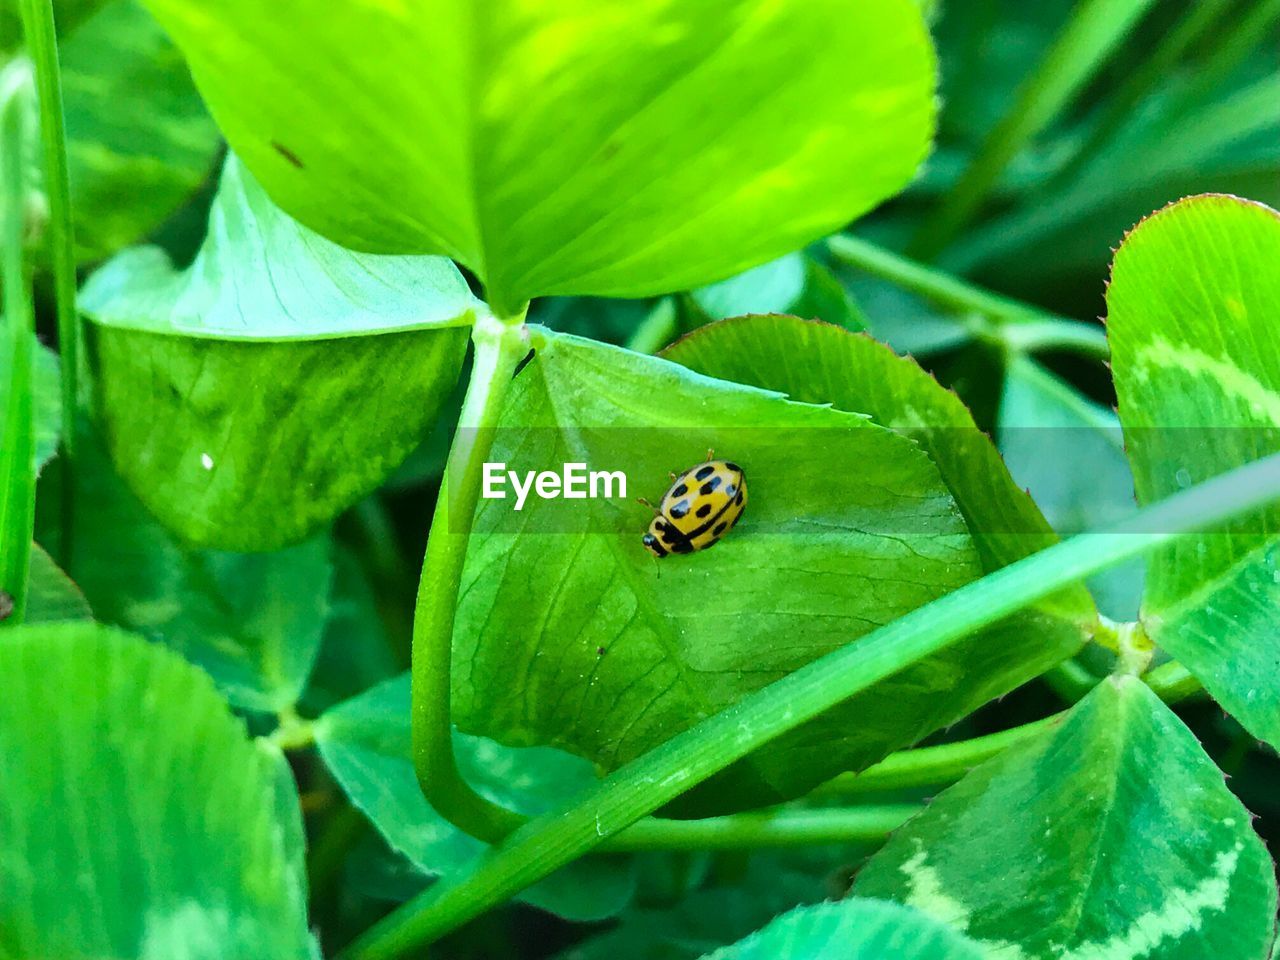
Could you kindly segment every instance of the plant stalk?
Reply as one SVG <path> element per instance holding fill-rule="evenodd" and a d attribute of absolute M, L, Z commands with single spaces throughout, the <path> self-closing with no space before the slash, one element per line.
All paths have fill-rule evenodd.
<path fill-rule="evenodd" d="M 474 349 L 473 368 L 433 514 L 414 614 L 412 669 L 412 721 L 414 766 L 426 799 L 439 814 L 467 833 L 494 844 L 525 822 L 524 817 L 481 796 L 462 778 L 454 755 L 451 704 L 452 641 L 458 595 L 474 515 L 479 500 L 484 464 L 491 450 L 502 407 L 517 366 L 530 349 L 523 311 L 507 321 L 478 315 L 472 334 Z"/>
<path fill-rule="evenodd" d="M 830 237 L 827 242 L 830 253 L 843 262 L 919 295 L 939 306 L 962 313 L 977 315 L 979 319 L 970 323 L 972 334 L 1015 352 L 1031 352 L 1047 349 L 1069 350 L 1103 359 L 1109 358 L 1109 349 L 1104 331 L 1099 326 L 1052 314 L 1029 304 L 991 292 L 944 271 L 902 256 L 854 236 L 843 234 Z"/>
<path fill-rule="evenodd" d="M 604 847 L 610 851 L 693 850 L 720 850 L 797 847 L 807 845 L 881 841 L 923 808 L 913 803 L 839 808 L 785 809 L 776 811 L 754 812 L 691 820 L 642 819 L 613 837 Z"/>
<path fill-rule="evenodd" d="M 1000 569 L 898 619 L 784 677 L 668 740 L 585 791 L 583 796 L 528 823 L 478 862 L 470 873 L 437 884 L 384 919 L 348 949 L 344 960 L 388 960 L 434 941 L 601 844 L 607 838 L 769 742 L 900 671 L 955 644 L 968 635 L 1074 583 L 1189 534 L 1246 515 L 1280 499 L 1280 454 L 1275 454 L 1178 493 L 1101 532 L 1081 534 Z"/>
<path fill-rule="evenodd" d="M 816 799 L 841 798 L 897 790 L 946 785 L 961 779 L 973 768 L 999 754 L 1012 746 L 1038 734 L 1060 722 L 1066 713 L 1059 713 L 1046 718 L 985 736 L 944 744 L 897 752 L 862 772 L 841 774 L 819 787 L 810 796 Z"/>
<path fill-rule="evenodd" d="M 76 267 L 63 98 L 52 0 L 19 0 L 27 51 L 33 63 L 38 97 L 45 191 L 49 207 L 48 236 L 53 279 L 61 370 L 61 437 L 62 443 L 59 559 L 66 572 L 73 572 L 76 434 L 80 345 L 80 330 L 76 304 Z"/>
<path fill-rule="evenodd" d="M 0 377 L 6 378 L 4 411 L 0 411 L 0 625 L 22 624 L 26 611 L 34 519 L 35 467 L 32 385 L 33 381 L 34 317 L 23 257 L 25 194 L 23 163 L 23 117 L 17 96 L 0 102 L 0 286 L 3 292 L 3 342 L 0 346 Z"/>
<path fill-rule="evenodd" d="M 909 249 L 910 255 L 929 261 L 949 245 L 980 210 L 1010 161 L 1073 100 L 1117 49 L 1155 0 L 1085 0 L 1075 6 L 1070 18 L 1037 70 L 1022 84 L 1012 108 L 993 129 L 939 209 L 923 223 Z"/>

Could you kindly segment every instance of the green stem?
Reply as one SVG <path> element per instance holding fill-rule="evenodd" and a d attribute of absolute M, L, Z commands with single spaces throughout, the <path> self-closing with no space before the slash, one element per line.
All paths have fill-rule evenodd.
<path fill-rule="evenodd" d="M 837 234 L 826 241 L 831 254 L 846 263 L 882 279 L 889 281 L 942 307 L 962 313 L 978 315 L 979 320 L 970 322 L 971 332 L 977 337 L 994 342 L 1004 349 L 1021 352 L 1049 349 L 1071 350 L 1104 359 L 1110 356 L 1105 334 L 1100 327 L 1053 314 L 1026 303 L 991 292 L 944 271 L 902 256 L 854 236 Z M 981 318 L 996 322 L 986 324 Z"/>
<path fill-rule="evenodd" d="M 23 162 L 23 118 L 19 95 L 0 100 L 0 246 L 0 286 L 3 292 L 4 342 L 0 361 L 0 375 L 8 379 L 0 393 L 6 400 L 0 423 L 0 624 L 20 624 L 25 616 L 33 532 L 35 488 L 32 367 L 35 336 L 33 311 L 23 256 L 25 193 Z"/>
<path fill-rule="evenodd" d="M 677 735 L 605 778 L 576 800 L 525 825 L 478 862 L 469 874 L 440 882 L 381 921 L 345 953 L 346 960 L 386 960 L 433 941 L 584 854 L 649 813 L 771 741 L 889 677 L 945 649 L 982 628 L 1094 574 L 1152 550 L 1183 534 L 1205 529 L 1255 511 L 1280 498 L 1280 454 L 1275 454 L 1178 493 L 1103 532 L 1078 535 L 994 572 L 904 616 L 799 669 Z"/>
<path fill-rule="evenodd" d="M 1018 743 L 1045 730 L 1060 721 L 1065 714 L 1060 713 L 1037 721 L 981 737 L 950 743 L 898 752 L 862 772 L 842 774 L 818 788 L 811 796 L 815 798 L 843 797 L 948 784 L 959 780 L 973 768 Z"/>
<path fill-rule="evenodd" d="M 654 354 L 673 341 L 679 332 L 679 311 L 674 297 L 664 297 L 655 304 L 644 320 L 633 332 L 626 344 L 627 348 L 636 352 L 646 354 Z"/>
<path fill-rule="evenodd" d="M 950 244 L 981 208 L 1010 161 L 1072 101 L 1109 59 L 1154 0 L 1086 0 L 1076 5 L 1068 22 L 1038 68 L 1023 84 L 1011 109 L 994 128 L 940 208 L 921 227 L 909 249 L 911 254 L 921 259 L 932 259 Z"/>
<path fill-rule="evenodd" d="M 686 850 L 718 850 L 796 847 L 808 845 L 879 841 L 921 810 L 921 806 L 910 804 L 842 808 L 787 809 L 771 812 L 755 812 L 685 821 L 650 818 L 640 820 L 602 845 L 610 851 Z"/>
<path fill-rule="evenodd" d="M 1110 356 L 1109 346 L 1105 331 L 1100 325 L 1059 318 L 1002 325 L 998 331 L 999 340 L 1008 349 L 1017 353 L 1028 353 L 1046 350 L 1058 350 L 1074 352 L 1106 361 Z"/>
<path fill-rule="evenodd" d="M 508 322 L 481 315 L 473 328 L 474 357 L 472 373 L 436 503 L 420 580 L 413 627 L 412 685 L 413 752 L 417 775 L 427 800 L 438 813 L 465 832 L 490 842 L 498 842 L 523 823 L 525 818 L 477 794 L 461 775 L 453 750 L 451 711 L 451 654 L 456 605 L 472 521 L 479 498 L 485 461 L 491 449 L 502 405 L 518 363 L 529 350 L 523 312 Z"/>
<path fill-rule="evenodd" d="M 817 799 L 857 796 L 865 794 L 949 784 L 958 780 L 975 766 L 1055 724 L 1065 716 L 1065 711 L 1046 718 L 985 736 L 934 746 L 901 751 L 860 773 L 842 774 L 818 788 L 809 797 Z M 1170 663 L 1145 675 L 1143 679 L 1160 698 L 1171 705 L 1198 691 L 1199 685 L 1179 664 Z M 1103 680 L 1070 659 L 1062 664 L 1070 687 L 1067 699 L 1074 704 Z"/>
<path fill-rule="evenodd" d="M 1182 665 L 1174 660 L 1147 672 L 1142 678 L 1154 692 L 1165 702 L 1172 703 L 1187 699 L 1201 692 L 1203 688 L 1199 681 Z"/>
<path fill-rule="evenodd" d="M 49 236 L 61 367 L 62 431 L 60 560 L 64 569 L 71 573 L 74 520 L 74 461 L 76 453 L 76 423 L 80 346 L 80 332 L 76 303 L 76 268 L 63 101 L 52 0 L 20 0 L 25 41 L 34 66 L 39 106 L 44 165 L 44 183 L 49 205 Z"/>
<path fill-rule="evenodd" d="M 1060 697 L 1068 703 L 1078 702 L 1101 680 L 1076 660 L 1070 659 L 1056 666 L 1044 674 L 1041 679 Z"/>

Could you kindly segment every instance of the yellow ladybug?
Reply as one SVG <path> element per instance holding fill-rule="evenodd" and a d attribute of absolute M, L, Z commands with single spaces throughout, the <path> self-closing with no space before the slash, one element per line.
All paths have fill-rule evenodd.
<path fill-rule="evenodd" d="M 708 460 L 673 477 L 673 482 L 656 509 L 646 500 L 639 501 L 654 510 L 655 516 L 642 540 L 646 549 L 659 559 L 671 553 L 688 554 L 712 546 L 739 521 L 747 502 L 746 477 L 741 467 L 730 461 L 713 459 L 713 451 L 708 451 Z"/>

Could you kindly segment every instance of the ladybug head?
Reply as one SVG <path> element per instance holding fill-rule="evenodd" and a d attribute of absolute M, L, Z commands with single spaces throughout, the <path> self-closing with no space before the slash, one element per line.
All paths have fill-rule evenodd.
<path fill-rule="evenodd" d="M 646 549 L 656 557 L 661 558 L 666 556 L 668 551 L 664 547 L 656 536 L 652 533 L 645 533 L 642 538 L 642 543 Z"/>

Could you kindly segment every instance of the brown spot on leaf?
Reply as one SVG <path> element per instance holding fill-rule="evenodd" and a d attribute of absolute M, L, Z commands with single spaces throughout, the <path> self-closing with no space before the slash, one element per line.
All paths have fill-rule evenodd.
<path fill-rule="evenodd" d="M 276 141 L 272 141 L 271 146 L 286 160 L 297 169 L 303 169 L 304 165 L 301 159 L 291 149 Z"/>

